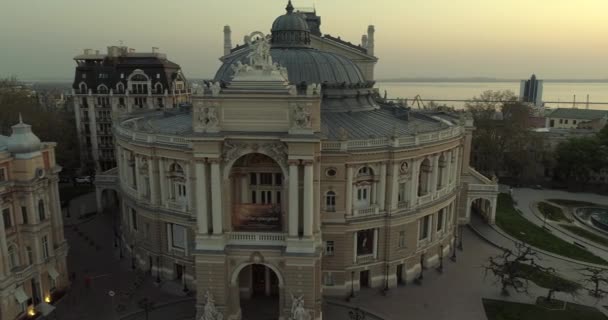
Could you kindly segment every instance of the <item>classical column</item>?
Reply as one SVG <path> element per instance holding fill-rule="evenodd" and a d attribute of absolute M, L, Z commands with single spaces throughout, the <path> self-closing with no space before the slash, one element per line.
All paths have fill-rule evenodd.
<path fill-rule="evenodd" d="M 377 259 L 378 255 L 378 228 L 375 228 L 374 231 L 373 238 L 374 236 L 373 243 L 373 255 L 374 259 Z"/>
<path fill-rule="evenodd" d="M 348 215 L 352 215 L 353 193 L 353 169 L 352 165 L 347 165 L 347 172 L 346 191 L 345 196 L 346 200 L 345 207 L 345 214 Z"/>
<path fill-rule="evenodd" d="M 451 185 L 452 179 L 452 165 L 451 161 L 452 151 L 448 151 L 445 155 L 445 173 L 446 171 L 444 182 L 444 186 L 448 186 Z"/>
<path fill-rule="evenodd" d="M 158 160 L 159 176 L 160 194 L 159 199 L 159 203 L 160 207 L 164 207 L 165 203 L 165 201 L 167 198 L 166 179 L 165 162 L 164 158 L 159 157 Z"/>
<path fill-rule="evenodd" d="M 0 255 L 1 259 L 0 272 L 0 278 L 4 278 L 8 275 L 10 270 L 9 265 L 8 249 L 5 230 L 4 219 L 0 218 Z"/>
<path fill-rule="evenodd" d="M 207 234 L 209 230 L 208 223 L 207 193 L 207 184 L 206 167 L 206 163 L 201 160 L 197 160 L 195 165 L 196 183 L 196 187 L 195 191 L 197 194 L 196 200 L 197 216 L 197 225 L 199 234 Z"/>
<path fill-rule="evenodd" d="M 141 184 L 142 186 L 142 181 L 139 168 L 141 164 L 141 160 L 139 156 L 135 154 L 135 161 L 133 169 L 135 172 L 135 179 L 134 184 L 133 184 L 137 192 L 138 197 L 139 199 L 142 195 L 142 191 Z"/>
<path fill-rule="evenodd" d="M 288 215 L 289 225 L 289 236 L 294 237 L 298 236 L 299 204 L 298 193 L 298 161 L 293 161 L 293 160 L 289 162 L 289 211 Z"/>
<path fill-rule="evenodd" d="M 378 182 L 375 180 L 374 180 L 371 185 L 370 190 L 370 195 L 369 193 L 370 201 L 370 205 L 374 205 L 377 204 L 377 190 L 378 190 L 377 186 Z"/>
<path fill-rule="evenodd" d="M 439 155 L 434 155 L 432 158 L 432 169 L 430 185 L 430 192 L 434 195 L 438 188 L 437 189 L 439 170 Z"/>
<path fill-rule="evenodd" d="M 304 164 L 304 187 L 303 194 L 303 226 L 304 236 L 307 237 L 312 236 L 314 211 L 313 213 L 313 161 L 306 161 Z"/>
<path fill-rule="evenodd" d="M 457 148 L 453 151 L 455 152 L 455 156 L 453 172 L 452 173 L 453 177 L 452 181 L 455 183 L 457 183 L 458 179 L 458 175 L 460 171 L 459 169 L 459 165 L 460 161 L 459 162 L 460 154 L 460 148 Z"/>
<path fill-rule="evenodd" d="M 378 194 L 378 198 L 377 196 L 380 211 L 382 211 L 385 209 L 386 191 L 386 176 L 387 174 L 386 163 L 382 162 L 380 168 L 380 178 L 379 185 L 377 189 Z"/>
<path fill-rule="evenodd" d="M 412 160 L 411 170 L 410 191 L 410 195 L 409 199 L 411 207 L 415 207 L 417 205 L 418 193 L 419 176 L 421 160 Z"/>
<path fill-rule="evenodd" d="M 392 171 L 391 188 L 391 203 L 390 208 L 395 211 L 398 207 L 398 203 L 399 183 L 399 175 L 400 173 L 399 168 L 400 164 L 398 162 L 394 162 L 393 165 Z"/>
<path fill-rule="evenodd" d="M 353 263 L 355 263 L 356 265 L 357 259 L 357 232 L 354 232 L 353 235 Z"/>
<path fill-rule="evenodd" d="M 248 188 L 248 180 L 249 176 L 247 174 L 243 174 L 240 178 L 241 186 L 241 203 L 249 203 L 248 198 L 249 193 Z"/>
<path fill-rule="evenodd" d="M 158 203 L 158 201 L 156 189 L 157 184 L 156 182 L 157 180 L 154 174 L 154 170 L 155 162 L 153 157 L 148 157 L 148 166 L 149 188 L 150 203 L 154 205 Z"/>
<path fill-rule="evenodd" d="M 222 218 L 223 214 L 222 209 L 222 184 L 219 159 L 211 160 L 211 183 L 212 205 L 212 212 L 213 234 L 217 235 L 222 234 L 223 230 L 222 231 L 223 225 Z"/>
<path fill-rule="evenodd" d="M 63 243 L 64 239 L 62 213 L 58 188 L 57 182 L 54 182 L 51 189 L 53 201 L 53 213 L 52 218 L 54 221 L 54 227 L 56 231 L 56 237 L 59 243 Z"/>

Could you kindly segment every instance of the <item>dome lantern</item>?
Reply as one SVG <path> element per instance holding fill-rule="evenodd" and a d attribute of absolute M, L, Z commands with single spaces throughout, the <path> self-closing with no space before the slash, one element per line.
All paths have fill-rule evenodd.
<path fill-rule="evenodd" d="M 271 41 L 272 47 L 280 48 L 299 47 L 310 47 L 310 31 L 307 23 L 303 16 L 296 12 L 294 14 L 294 8 L 290 0 L 286 7 L 286 13 L 283 15 L 276 18 L 272 25 L 271 32 L 272 36 Z"/>
<path fill-rule="evenodd" d="M 9 152 L 13 154 L 18 158 L 26 158 L 31 155 L 35 155 L 39 153 L 41 148 L 41 142 L 39 138 L 32 132 L 30 125 L 24 123 L 20 113 L 19 118 L 19 123 L 12 126 L 12 134 L 8 137 L 7 142 L 7 148 Z"/>

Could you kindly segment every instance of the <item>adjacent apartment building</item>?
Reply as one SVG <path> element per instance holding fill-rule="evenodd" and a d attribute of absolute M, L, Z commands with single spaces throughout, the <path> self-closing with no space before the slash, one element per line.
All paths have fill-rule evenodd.
<path fill-rule="evenodd" d="M 123 46 L 109 46 L 106 54 L 86 48 L 82 54 L 73 58 L 77 64 L 73 85 L 74 107 L 81 154 L 81 163 L 83 167 L 94 167 L 97 172 L 104 171 L 116 166 L 112 133 L 112 115 L 144 109 L 172 109 L 190 101 L 191 91 L 179 65 L 167 59 L 166 55 L 158 52 L 156 47 L 149 53 L 137 53 L 133 49 Z"/>
<path fill-rule="evenodd" d="M 0 319 L 6 320 L 19 319 L 44 314 L 52 309 L 52 304 L 63 295 L 69 284 L 66 267 L 66 259 L 68 248 L 64 235 L 58 188 L 58 174 L 61 169 L 55 162 L 55 143 L 41 143 L 39 139 L 31 130 L 29 125 L 20 122 L 12 127 L 12 133 L 10 137 L 0 135 L 0 209 L 2 216 L 0 220 L 0 293 Z"/>

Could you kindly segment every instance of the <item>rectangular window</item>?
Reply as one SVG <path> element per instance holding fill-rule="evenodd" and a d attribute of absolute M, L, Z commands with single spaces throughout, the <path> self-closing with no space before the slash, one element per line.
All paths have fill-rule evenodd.
<path fill-rule="evenodd" d="M 357 255 L 366 255 L 374 253 L 373 247 L 374 249 L 374 229 L 368 229 L 366 230 L 362 230 L 357 232 Z"/>
<path fill-rule="evenodd" d="M 443 228 L 444 221 L 445 215 L 444 213 L 445 209 L 440 209 L 438 213 L 437 226 L 437 231 L 441 231 Z"/>
<path fill-rule="evenodd" d="M 7 180 L 6 173 L 6 169 L 4 168 L 0 168 L 0 182 L 6 181 Z"/>
<path fill-rule="evenodd" d="M 399 234 L 399 248 L 405 248 L 406 246 L 406 242 L 405 231 L 400 231 Z"/>
<path fill-rule="evenodd" d="M 50 289 L 50 291 L 52 291 L 56 290 L 56 282 L 54 278 L 49 275 L 48 276 L 48 281 Z"/>
<path fill-rule="evenodd" d="M 424 240 L 428 238 L 429 234 L 430 219 L 430 215 L 427 215 L 420 220 L 420 225 L 419 223 L 420 228 L 419 233 L 419 240 Z"/>
<path fill-rule="evenodd" d="M 135 209 L 131 209 L 131 217 L 132 229 L 136 231 L 138 230 L 137 217 L 137 213 Z"/>
<path fill-rule="evenodd" d="M 565 121 L 565 124 L 568 124 L 569 120 L 567 118 Z"/>
<path fill-rule="evenodd" d="M 271 173 L 261 173 L 260 176 L 260 184 L 263 185 L 272 185 L 273 179 L 273 174 Z"/>
<path fill-rule="evenodd" d="M 32 248 L 28 246 L 26 247 L 26 251 L 28 259 L 29 265 L 33 264 L 34 262 Z"/>
<path fill-rule="evenodd" d="M 185 250 L 186 246 L 186 228 L 183 226 L 174 224 L 170 224 L 170 244 L 172 248 Z"/>
<path fill-rule="evenodd" d="M 405 201 L 405 191 L 406 187 L 404 186 L 407 184 L 403 183 L 399 183 L 398 198 L 398 202 L 402 202 Z"/>
<path fill-rule="evenodd" d="M 324 273 L 324 285 L 329 286 L 333 286 L 334 284 L 334 278 L 332 273 L 328 272 L 329 273 Z"/>
<path fill-rule="evenodd" d="M 28 220 L 27 208 L 26 206 L 22 206 L 21 209 L 22 214 L 22 218 L 23 224 L 27 224 L 29 223 Z"/>
<path fill-rule="evenodd" d="M 257 185 L 257 174 L 255 173 L 250 173 L 250 184 L 253 185 Z"/>
<path fill-rule="evenodd" d="M 275 185 L 277 186 L 281 186 L 282 184 L 282 179 L 283 181 L 282 174 L 280 173 L 276 173 L 275 176 Z"/>
<path fill-rule="evenodd" d="M 326 241 L 325 251 L 325 255 L 328 256 L 333 256 L 334 254 L 334 241 Z"/>
<path fill-rule="evenodd" d="M 47 260 L 49 257 L 49 248 L 48 237 L 46 236 L 45 235 L 42 239 L 43 256 L 44 260 Z"/>
<path fill-rule="evenodd" d="M 278 191 L 276 193 L 276 198 L 277 204 L 280 204 L 281 202 L 281 193 L 282 192 Z"/>
<path fill-rule="evenodd" d="M 12 226 L 12 221 L 10 213 L 10 209 L 7 208 L 2 211 L 4 225 L 5 229 L 11 228 Z"/>
<path fill-rule="evenodd" d="M 252 204 L 256 204 L 257 202 L 256 195 L 256 191 L 254 190 L 252 191 L 251 192 L 251 202 Z"/>

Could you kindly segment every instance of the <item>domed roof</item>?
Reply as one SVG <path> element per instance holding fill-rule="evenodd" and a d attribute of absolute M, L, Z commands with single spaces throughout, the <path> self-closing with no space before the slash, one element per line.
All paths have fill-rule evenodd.
<path fill-rule="evenodd" d="M 41 142 L 39 138 L 31 131 L 31 126 L 22 122 L 21 115 L 20 116 L 20 122 L 12 127 L 12 133 L 8 140 L 7 147 L 9 152 L 16 155 L 23 154 L 29 154 L 39 152 L 41 148 Z"/>
<path fill-rule="evenodd" d="M 0 135 L 0 151 L 5 150 L 7 149 L 8 141 L 8 137 L 6 136 Z"/>
<path fill-rule="evenodd" d="M 286 8 L 286 14 L 283 15 L 276 18 L 272 25 L 271 32 L 283 31 L 302 31 L 309 32 L 309 28 L 307 23 L 301 15 L 297 13 L 293 13 L 294 8 L 290 0 Z"/>
<path fill-rule="evenodd" d="M 314 83 L 323 84 L 344 84 L 349 85 L 358 84 L 362 84 L 366 82 L 362 73 L 358 66 L 349 59 L 339 54 L 321 51 L 310 48 L 276 48 L 272 47 L 270 53 L 273 61 L 286 68 L 288 72 L 289 81 L 294 84 L 299 84 L 303 82 L 310 84 Z M 234 74 L 234 70 L 230 67 L 240 61 L 243 65 L 249 63 L 247 56 L 250 50 L 242 50 L 242 52 L 238 53 L 224 61 L 223 65 L 220 67 L 215 76 L 215 81 L 221 81 L 230 82 Z"/>

